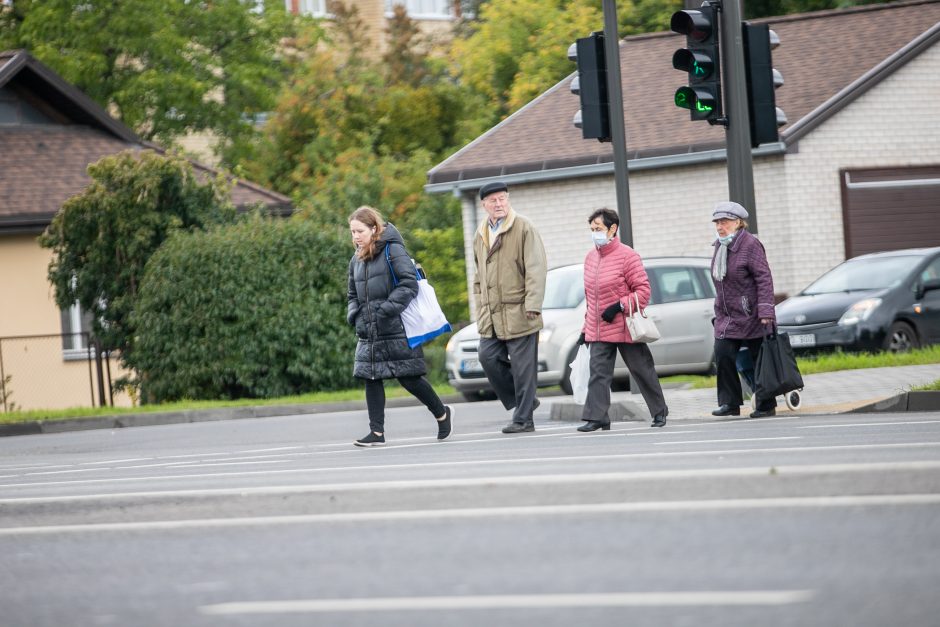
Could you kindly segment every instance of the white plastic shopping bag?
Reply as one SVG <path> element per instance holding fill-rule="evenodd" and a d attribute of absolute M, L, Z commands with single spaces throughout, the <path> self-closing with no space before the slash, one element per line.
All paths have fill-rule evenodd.
<path fill-rule="evenodd" d="M 575 359 L 570 365 L 570 380 L 575 403 L 582 405 L 586 403 L 590 373 L 590 351 L 587 344 L 582 344 L 579 349 Z"/>
<path fill-rule="evenodd" d="M 443 334 L 452 330 L 440 306 L 433 288 L 414 265 L 414 259 L 412 263 L 418 283 L 418 294 L 408 305 L 400 316 L 404 327 L 409 347 L 414 348 Z M 385 245 L 385 256 L 393 283 L 396 287 L 399 282 L 391 263 L 389 248 L 389 244 Z"/>
<path fill-rule="evenodd" d="M 448 322 L 437 300 L 434 289 L 426 279 L 418 279 L 418 294 L 411 302 L 402 313 L 401 316 L 410 348 L 414 348 L 451 330 L 451 326 Z"/>

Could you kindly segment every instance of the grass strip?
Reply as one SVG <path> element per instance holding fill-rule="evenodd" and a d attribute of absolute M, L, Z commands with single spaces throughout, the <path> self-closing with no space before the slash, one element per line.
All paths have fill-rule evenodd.
<path fill-rule="evenodd" d="M 175 402 L 134 407 L 76 407 L 60 409 L 14 411 L 0 414 L 0 424 L 20 423 L 42 420 L 63 420 L 109 416 L 224 408 L 231 407 L 316 404 L 349 401 L 364 401 L 364 388 L 327 392 L 317 392 L 300 395 L 270 399 L 208 400 L 186 400 Z M 408 392 L 396 383 L 389 383 L 386 387 L 386 397 L 391 398 L 409 396 Z M 432 385 L 440 396 L 456 395 L 456 390 L 446 382 Z"/>

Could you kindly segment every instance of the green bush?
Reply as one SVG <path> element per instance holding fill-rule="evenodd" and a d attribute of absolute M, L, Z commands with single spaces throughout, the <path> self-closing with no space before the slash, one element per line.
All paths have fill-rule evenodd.
<path fill-rule="evenodd" d="M 446 341 L 445 337 L 449 337 L 449 334 L 422 346 L 427 368 L 427 378 L 433 384 L 448 383 L 447 374 L 445 366 L 446 353 L 445 351 Z"/>
<path fill-rule="evenodd" d="M 141 397 L 146 403 L 185 399 L 268 398 L 314 391 L 343 389 L 353 385 L 352 368 L 356 338 L 345 320 L 348 261 L 352 252 L 347 238 L 324 232 L 311 223 L 300 221 L 266 220 L 254 217 L 242 223 L 205 232 L 174 234 L 147 263 L 136 312 L 137 345 L 131 366 L 140 371 Z"/>

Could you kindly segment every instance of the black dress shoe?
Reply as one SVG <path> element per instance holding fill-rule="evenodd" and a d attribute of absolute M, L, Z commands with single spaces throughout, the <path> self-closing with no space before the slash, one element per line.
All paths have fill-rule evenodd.
<path fill-rule="evenodd" d="M 740 407 L 734 407 L 727 404 L 723 404 L 718 408 L 710 413 L 715 416 L 726 416 L 733 415 L 735 416 L 740 415 Z"/>
<path fill-rule="evenodd" d="M 599 430 L 609 431 L 611 426 L 610 423 L 608 423 L 597 421 L 586 421 L 585 424 L 577 428 L 577 431 L 582 432 L 591 432 L 601 429 Z"/>
<path fill-rule="evenodd" d="M 659 414 L 655 415 L 651 424 L 651 427 L 664 427 L 667 421 L 666 417 L 668 414 L 668 409 Z"/>
<path fill-rule="evenodd" d="M 531 432 L 535 430 L 534 423 L 520 423 L 512 422 L 502 429 L 502 433 L 506 434 L 510 434 L 526 432 Z"/>
<path fill-rule="evenodd" d="M 751 418 L 761 418 L 775 416 L 776 414 L 775 408 L 771 408 L 766 410 L 757 410 L 753 412 L 748 416 Z"/>

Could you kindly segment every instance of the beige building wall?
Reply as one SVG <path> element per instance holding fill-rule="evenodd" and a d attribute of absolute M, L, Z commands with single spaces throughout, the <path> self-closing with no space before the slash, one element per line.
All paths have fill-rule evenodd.
<path fill-rule="evenodd" d="M 358 10 L 358 15 L 367 29 L 367 33 L 373 44 L 369 51 L 373 58 L 380 58 L 387 50 L 387 30 L 391 13 L 386 11 L 386 0 L 340 0 L 348 6 L 355 6 Z M 456 18 L 452 8 L 450 17 L 430 17 L 418 14 L 412 16 L 420 31 L 429 41 L 432 51 L 439 50 L 448 44 L 452 37 L 454 22 Z M 293 13 L 303 12 L 312 6 L 327 7 L 330 0 L 321 0 L 317 2 L 306 2 L 302 0 L 285 0 L 286 9 Z M 314 17 L 324 17 L 328 19 L 329 15 L 315 12 Z M 401 0 L 401 4 L 407 5 L 407 0 Z"/>
<path fill-rule="evenodd" d="M 62 334 L 61 318 L 47 274 L 52 251 L 39 247 L 36 235 L 13 235 L 0 237 L 0 318 L 0 359 L 4 376 L 12 377 L 6 391 L 8 409 L 11 402 L 19 409 L 57 409 L 71 407 L 89 407 L 93 404 L 89 364 L 86 359 L 67 359 L 60 337 L 33 337 Z M 115 359 L 110 361 L 111 375 L 115 380 L 124 374 Z M 131 400 L 125 394 L 114 396 L 115 405 L 130 406 Z M 0 412 L 5 410 L 0 403 Z M 98 397 L 95 390 L 95 404 Z"/>
<path fill-rule="evenodd" d="M 936 131 L 937 93 L 935 77 L 940 75 L 940 46 L 933 46 L 810 132 L 788 155 L 754 158 L 754 174 L 759 236 L 766 248 L 777 294 L 793 294 L 845 258 L 840 179 L 840 168 L 899 167 L 940 163 L 940 132 Z M 634 246 L 642 256 L 710 255 L 714 236 L 710 218 L 711 206 L 728 196 L 726 163 L 630 172 L 629 181 Z M 542 235 L 551 267 L 582 261 L 590 246 L 586 218 L 598 207 L 616 208 L 616 197 L 611 175 L 510 185 L 512 208 L 533 220 Z M 471 244 L 474 229 L 486 215 L 477 196 L 463 197 L 463 213 L 469 287 L 474 273 Z"/>

